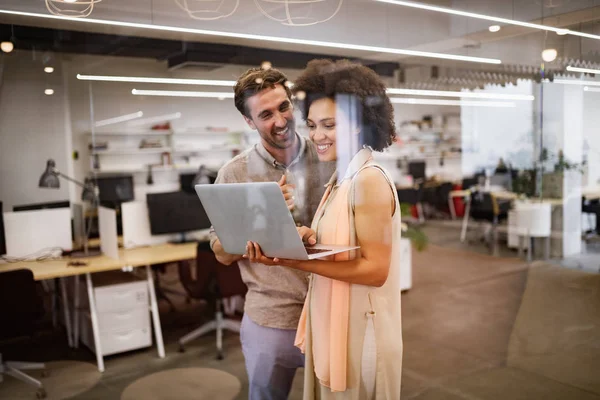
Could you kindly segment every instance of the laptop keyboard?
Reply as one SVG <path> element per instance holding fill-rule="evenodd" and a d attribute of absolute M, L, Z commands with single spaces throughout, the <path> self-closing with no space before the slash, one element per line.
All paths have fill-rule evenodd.
<path fill-rule="evenodd" d="M 331 251 L 332 250 L 326 249 L 322 249 L 306 248 L 307 254 L 309 255 L 322 253 Z"/>

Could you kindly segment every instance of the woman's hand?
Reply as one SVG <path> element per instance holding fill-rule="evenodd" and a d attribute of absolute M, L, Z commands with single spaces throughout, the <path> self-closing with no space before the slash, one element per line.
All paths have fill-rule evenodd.
<path fill-rule="evenodd" d="M 279 185 L 287 205 L 289 210 L 291 211 L 293 210 L 295 206 L 294 200 L 294 194 L 293 190 L 295 187 L 295 185 L 285 183 L 287 179 L 285 173 L 277 184 Z"/>
<path fill-rule="evenodd" d="M 247 242 L 246 253 L 242 258 L 247 259 L 251 262 L 255 263 L 259 263 L 270 266 L 286 266 L 291 267 L 297 264 L 300 261 L 294 260 L 274 258 L 269 258 L 263 254 L 259 244 L 254 242 Z"/>
<path fill-rule="evenodd" d="M 309 245 L 314 245 L 317 243 L 317 239 L 316 232 L 313 230 L 305 226 L 301 226 L 303 227 L 297 227 L 297 231 L 303 242 Z"/>

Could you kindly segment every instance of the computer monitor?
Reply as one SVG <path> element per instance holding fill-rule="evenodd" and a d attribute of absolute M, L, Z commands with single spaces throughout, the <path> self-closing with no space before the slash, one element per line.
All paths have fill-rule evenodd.
<path fill-rule="evenodd" d="M 411 175 L 415 181 L 419 179 L 424 180 L 426 177 L 426 165 L 425 161 L 414 161 L 408 163 L 408 175 Z"/>
<path fill-rule="evenodd" d="M 502 174 L 494 174 L 494 175 L 490 177 L 490 185 L 504 188 L 506 190 L 511 191 L 512 189 L 512 177 L 510 173 L 504 173 Z"/>
<path fill-rule="evenodd" d="M 96 183 L 98 187 L 100 204 L 110 205 L 118 205 L 123 202 L 134 200 L 134 194 L 133 175 L 114 175 L 112 176 L 104 176 L 96 178 Z"/>
<path fill-rule="evenodd" d="M 199 199 L 196 194 L 190 194 L 183 191 L 176 192 L 147 194 L 147 202 L 150 224 L 150 228 L 152 235 L 166 234 L 182 234 L 181 242 L 186 242 L 185 233 L 193 231 L 211 228 L 211 223 Z"/>
<path fill-rule="evenodd" d="M 22 205 L 13 206 L 13 212 L 30 211 L 46 209 L 67 208 L 71 207 L 69 201 L 59 201 L 61 202 L 56 202 L 38 203 L 34 204 Z"/>
<path fill-rule="evenodd" d="M 193 194 L 196 194 L 194 187 L 195 184 L 194 181 L 198 173 L 196 172 L 194 173 L 183 173 L 179 175 L 180 186 L 182 191 Z M 197 182 L 200 183 L 208 183 L 212 184 L 216 181 L 217 173 L 211 170 L 205 168 L 204 171 L 205 176 L 209 179 L 205 182 Z"/>

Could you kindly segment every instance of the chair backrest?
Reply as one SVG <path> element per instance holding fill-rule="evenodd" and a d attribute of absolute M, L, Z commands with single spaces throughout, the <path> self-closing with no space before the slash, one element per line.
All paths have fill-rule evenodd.
<path fill-rule="evenodd" d="M 239 268 L 236 264 L 228 266 L 224 266 L 218 262 L 208 243 L 202 242 L 198 244 L 196 262 L 196 278 L 192 278 L 190 262 L 179 262 L 179 275 L 181 283 L 190 296 L 197 299 L 208 299 L 212 297 L 230 297 L 236 295 L 244 295 L 247 291 L 247 287 L 242 280 Z"/>
<path fill-rule="evenodd" d="M 33 334 L 36 326 L 44 314 L 43 301 L 37 291 L 36 284 L 34 280 L 33 273 L 29 270 L 24 269 L 8 272 L 0 273 L 0 338 L 7 338 L 22 335 L 28 335 Z"/>
<path fill-rule="evenodd" d="M 475 176 L 474 177 L 468 178 L 464 178 L 462 181 L 462 188 L 463 190 L 467 190 L 479 184 L 479 178 Z"/>

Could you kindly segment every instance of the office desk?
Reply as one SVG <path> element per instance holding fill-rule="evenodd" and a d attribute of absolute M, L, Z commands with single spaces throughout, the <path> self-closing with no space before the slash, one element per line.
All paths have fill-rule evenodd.
<path fill-rule="evenodd" d="M 100 372 L 104 372 L 104 364 L 99 335 L 99 325 L 94 296 L 93 284 L 91 274 L 101 272 L 119 270 L 126 267 L 146 267 L 146 279 L 150 296 L 150 311 L 152 315 L 157 350 L 160 358 L 164 358 L 164 346 L 152 274 L 150 266 L 156 264 L 174 262 L 192 259 L 196 257 L 197 243 L 187 243 L 185 244 L 167 244 L 131 249 L 123 249 L 119 251 L 119 259 L 112 259 L 104 255 L 76 260 L 86 262 L 87 266 L 68 266 L 69 258 L 39 262 L 35 261 L 0 264 L 0 273 L 22 269 L 28 269 L 32 271 L 36 281 L 57 278 L 61 279 L 61 288 L 64 302 L 66 299 L 66 292 L 64 279 L 71 276 L 75 276 L 74 308 L 73 321 L 74 335 L 71 335 L 71 320 L 66 306 L 65 322 L 70 346 L 76 347 L 78 340 L 79 318 L 79 276 L 86 275 L 87 289 L 98 368 Z"/>

